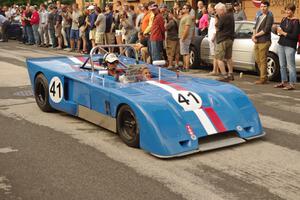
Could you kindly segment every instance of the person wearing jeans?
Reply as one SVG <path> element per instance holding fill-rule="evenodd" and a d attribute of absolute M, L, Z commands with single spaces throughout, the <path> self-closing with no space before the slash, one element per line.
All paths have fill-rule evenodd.
<path fill-rule="evenodd" d="M 281 83 L 275 85 L 274 88 L 282 88 L 286 90 L 291 90 L 295 89 L 295 84 L 297 81 L 296 67 L 295 60 L 296 49 L 298 40 L 299 26 L 299 19 L 295 18 L 294 15 L 296 8 L 296 6 L 292 3 L 285 5 L 286 17 L 282 19 L 279 27 L 277 27 L 277 34 L 280 36 L 278 49 L 278 53 L 280 65 Z M 289 82 L 288 84 L 287 72 L 287 68 L 289 73 Z"/>
<path fill-rule="evenodd" d="M 28 6 L 26 7 L 25 16 L 25 31 L 28 38 L 27 43 L 25 44 L 32 45 L 34 44 L 34 38 L 32 26 L 30 20 L 31 20 L 32 12 L 30 11 L 30 7 Z"/>
<path fill-rule="evenodd" d="M 39 19 L 39 14 L 37 10 L 33 5 L 32 7 L 31 5 L 30 10 L 32 13 L 31 20 L 30 18 L 30 23 L 32 27 L 34 38 L 35 43 L 36 45 L 40 45 L 40 36 L 38 31 L 39 27 L 40 17 Z"/>
<path fill-rule="evenodd" d="M 149 11 L 150 9 L 154 15 L 154 17 L 151 29 L 150 39 L 151 51 L 152 61 L 158 60 L 162 60 L 163 43 L 165 36 L 164 18 L 163 17 L 160 13 L 157 4 L 154 4 L 149 7 Z"/>
<path fill-rule="evenodd" d="M 56 14 L 56 7 L 52 5 L 49 6 L 48 24 L 48 30 L 51 40 L 52 44 L 52 48 L 55 48 L 57 45 L 57 39 L 55 35 L 55 31 L 56 17 L 55 18 Z"/>
<path fill-rule="evenodd" d="M 48 47 L 49 43 L 48 25 L 48 14 L 49 14 L 46 9 L 46 6 L 43 4 L 41 4 L 40 6 L 39 19 L 40 17 L 39 24 L 39 28 L 41 44 L 43 46 Z"/>

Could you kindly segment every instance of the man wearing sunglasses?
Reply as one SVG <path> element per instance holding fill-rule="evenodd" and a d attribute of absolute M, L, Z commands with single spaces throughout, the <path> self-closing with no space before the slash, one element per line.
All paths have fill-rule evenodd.
<path fill-rule="evenodd" d="M 191 10 L 191 6 L 189 4 L 185 4 L 182 9 L 182 14 L 183 14 L 179 24 L 180 51 L 180 53 L 183 57 L 183 61 L 184 67 L 183 71 L 188 71 L 189 69 L 189 58 L 190 60 L 189 53 L 189 49 L 191 42 L 191 41 L 194 36 L 194 28 L 195 28 L 192 16 L 189 14 Z"/>

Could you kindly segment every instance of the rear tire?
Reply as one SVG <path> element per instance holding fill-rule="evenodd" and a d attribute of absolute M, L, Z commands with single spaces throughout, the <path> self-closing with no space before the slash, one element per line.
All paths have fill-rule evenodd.
<path fill-rule="evenodd" d="M 200 53 L 198 52 L 197 51 L 195 47 L 194 46 L 190 46 L 190 67 L 193 68 L 199 68 L 200 66 L 200 59 L 199 57 Z"/>
<path fill-rule="evenodd" d="M 138 148 L 139 148 L 140 144 L 139 126 L 134 113 L 132 110 L 128 105 L 125 105 L 120 108 L 118 113 L 117 116 L 117 131 L 124 143 L 131 147 Z"/>
<path fill-rule="evenodd" d="M 42 74 L 38 74 L 35 79 L 34 86 L 34 93 L 36 102 L 40 109 L 45 112 L 53 112 L 54 110 L 51 106 L 49 102 L 49 91 L 48 82 L 44 75 Z"/>
<path fill-rule="evenodd" d="M 269 52 L 267 56 L 267 75 L 269 80 L 272 81 L 279 81 L 280 77 L 280 67 L 279 60 L 278 56 L 273 53 Z"/>

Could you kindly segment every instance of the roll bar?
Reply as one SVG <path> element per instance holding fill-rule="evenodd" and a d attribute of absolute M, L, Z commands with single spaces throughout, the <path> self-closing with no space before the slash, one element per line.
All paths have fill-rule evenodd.
<path fill-rule="evenodd" d="M 90 52 L 89 57 L 84 63 L 82 67 L 84 67 L 88 61 L 89 60 L 90 60 L 91 68 L 92 68 L 92 72 L 94 72 L 94 67 L 93 54 L 94 56 L 97 50 L 107 53 L 110 53 L 104 48 L 117 48 L 115 47 L 123 48 L 121 52 L 119 53 L 121 54 L 125 53 L 126 50 L 131 49 L 132 49 L 135 55 L 136 64 L 139 64 L 138 54 L 136 50 L 134 49 L 133 44 L 117 44 L 113 45 L 98 45 L 92 48 Z M 128 67 L 125 64 L 120 61 L 120 65 L 121 63 L 124 67 Z"/>

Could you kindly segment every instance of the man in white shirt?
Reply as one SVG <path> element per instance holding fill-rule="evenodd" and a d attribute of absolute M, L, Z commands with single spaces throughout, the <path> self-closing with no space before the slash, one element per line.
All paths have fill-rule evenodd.
<path fill-rule="evenodd" d="M 75 42 L 77 43 L 77 47 L 78 49 L 80 48 L 79 31 L 79 18 L 81 15 L 81 13 L 78 8 L 78 4 L 76 3 L 75 2 L 72 6 L 73 10 L 72 15 L 71 13 L 70 17 L 72 20 L 71 30 L 70 37 L 71 50 L 72 52 L 75 48 Z"/>
<path fill-rule="evenodd" d="M 46 8 L 45 4 L 41 4 L 40 7 L 39 15 L 40 19 L 39 29 L 41 41 L 41 45 L 44 46 L 48 47 L 49 43 L 48 26 L 48 14 L 49 14 Z"/>

